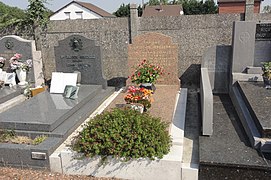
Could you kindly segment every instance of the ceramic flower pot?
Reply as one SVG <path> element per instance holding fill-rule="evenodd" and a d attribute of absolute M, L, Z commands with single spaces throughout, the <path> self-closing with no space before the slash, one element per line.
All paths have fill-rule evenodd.
<path fill-rule="evenodd" d="M 155 84 L 149 83 L 142 83 L 140 86 L 141 89 L 142 87 L 146 89 L 152 90 L 153 92 L 154 93 L 156 89 L 157 88 L 153 85 Z"/>
<path fill-rule="evenodd" d="M 24 86 L 28 83 L 26 81 L 27 71 L 26 71 L 22 69 L 16 69 L 16 73 L 18 78 L 20 82 L 19 81 L 18 85 L 23 86 Z"/>

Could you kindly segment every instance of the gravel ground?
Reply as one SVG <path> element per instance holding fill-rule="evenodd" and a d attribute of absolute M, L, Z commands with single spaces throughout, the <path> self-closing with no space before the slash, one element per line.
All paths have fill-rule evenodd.
<path fill-rule="evenodd" d="M 115 178 L 100 178 L 87 176 L 71 175 L 65 175 L 57 173 L 53 173 L 43 170 L 24 169 L 12 168 L 5 167 L 1 167 L 0 170 L 0 180 L 112 180 Z"/>
<path fill-rule="evenodd" d="M 87 176 L 71 175 L 65 175 L 57 173 L 54 173 L 43 170 L 23 169 L 4 167 L 0 167 L 0 180 L 112 180 L 117 178 L 100 178 Z M 176 96 L 178 90 L 178 86 L 159 86 L 158 84 L 155 94 L 153 95 L 154 101 L 152 107 L 148 110 L 152 115 L 156 116 L 161 117 L 162 121 L 171 122 L 174 108 L 175 104 Z M 111 103 L 107 109 L 114 108 L 118 104 L 125 104 L 124 97 L 127 94 L 123 92 L 117 96 L 115 100 Z"/>

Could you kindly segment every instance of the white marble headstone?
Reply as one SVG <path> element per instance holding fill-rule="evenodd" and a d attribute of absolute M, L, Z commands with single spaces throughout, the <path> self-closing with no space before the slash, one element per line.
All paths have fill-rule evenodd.
<path fill-rule="evenodd" d="M 57 72 L 53 72 L 52 74 L 52 78 L 50 90 L 50 93 L 64 93 L 64 90 L 67 85 L 69 85 L 76 86 L 77 78 L 77 73 L 67 73 Z"/>

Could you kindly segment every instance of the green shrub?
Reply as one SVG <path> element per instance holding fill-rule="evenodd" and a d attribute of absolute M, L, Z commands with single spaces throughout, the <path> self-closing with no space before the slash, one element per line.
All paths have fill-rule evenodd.
<path fill-rule="evenodd" d="M 97 116 L 88 123 L 76 138 L 73 145 L 74 150 L 83 154 L 88 157 L 92 157 L 96 155 L 100 155 L 104 158 L 108 156 L 112 156 L 115 158 L 122 158 L 126 161 L 139 158 L 149 158 L 153 160 L 155 158 L 161 158 L 170 151 L 171 139 L 167 130 L 168 124 L 160 120 L 160 118 L 156 118 L 146 113 L 141 114 L 135 110 L 129 109 L 121 110 L 123 109 L 114 109 L 110 112 L 105 112 L 102 114 Z"/>

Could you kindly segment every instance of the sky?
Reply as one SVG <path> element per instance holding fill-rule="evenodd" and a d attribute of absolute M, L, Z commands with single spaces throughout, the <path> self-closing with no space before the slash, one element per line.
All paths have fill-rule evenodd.
<path fill-rule="evenodd" d="M 140 4 L 142 3 L 142 1 L 145 3 L 149 0 L 79 0 L 83 2 L 88 2 L 93 4 L 111 13 L 115 12 L 120 6 L 120 5 L 124 3 L 125 4 L 133 3 Z M 48 4 L 49 3 L 46 7 L 53 11 L 55 11 L 59 9 L 65 5 L 72 1 L 73 0 L 48 0 Z M 28 0 L 0 0 L 4 3 L 10 6 L 13 6 L 18 7 L 22 9 L 26 9 L 28 4 Z M 271 0 L 264 0 L 262 3 L 261 7 L 263 7 L 267 5 L 271 5 Z"/>

